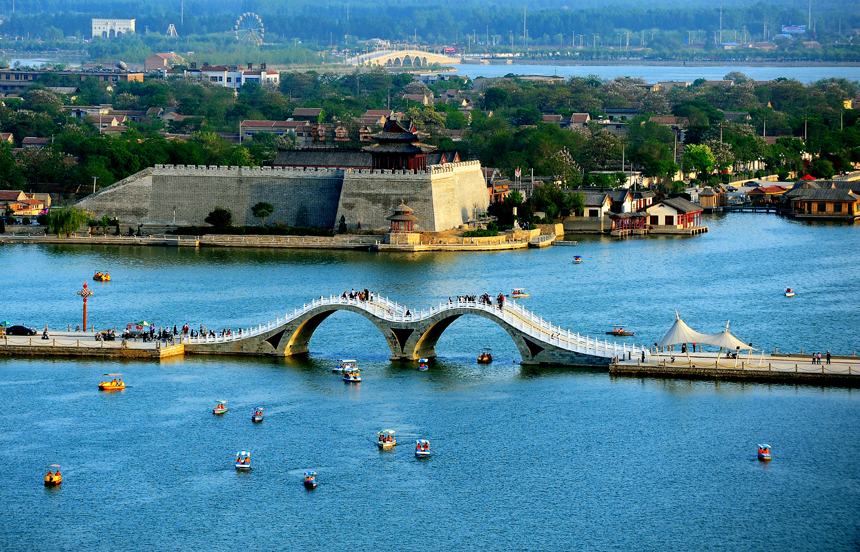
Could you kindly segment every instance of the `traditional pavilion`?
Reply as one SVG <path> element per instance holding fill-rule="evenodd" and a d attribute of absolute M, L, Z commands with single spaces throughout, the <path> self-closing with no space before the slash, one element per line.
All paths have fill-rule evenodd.
<path fill-rule="evenodd" d="M 390 222 L 389 232 L 392 234 L 411 233 L 414 231 L 414 223 L 419 219 L 411 213 L 415 212 L 413 209 L 405 205 L 401 199 L 401 204 L 397 206 L 393 209 L 393 215 L 387 218 Z"/>
<path fill-rule="evenodd" d="M 361 150 L 372 154 L 372 168 L 386 170 L 410 170 L 414 172 L 426 170 L 428 165 L 427 160 L 427 154 L 434 151 L 436 147 L 420 143 L 414 124 L 408 121 L 389 121 L 385 126 L 383 131 L 373 136 L 375 143 L 365 147 Z"/>

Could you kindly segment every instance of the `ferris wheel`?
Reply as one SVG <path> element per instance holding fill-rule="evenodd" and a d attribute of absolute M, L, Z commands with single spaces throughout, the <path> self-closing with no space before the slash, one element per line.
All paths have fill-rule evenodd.
<path fill-rule="evenodd" d="M 256 13 L 251 12 L 247 12 L 242 14 L 236 22 L 234 29 L 235 35 L 238 41 L 243 42 L 247 42 L 255 44 L 259 46 L 263 44 L 264 30 L 264 26 L 262 20 Z"/>

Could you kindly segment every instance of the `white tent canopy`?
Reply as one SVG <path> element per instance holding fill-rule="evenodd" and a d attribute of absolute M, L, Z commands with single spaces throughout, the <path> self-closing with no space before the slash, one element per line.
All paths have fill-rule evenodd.
<path fill-rule="evenodd" d="M 691 329 L 680 317 L 676 310 L 676 320 L 672 326 L 666 333 L 657 343 L 657 347 L 662 347 L 687 343 L 693 343 L 704 344 L 727 349 L 728 350 L 749 349 L 753 348 L 728 332 L 728 322 L 724 331 L 714 334 L 704 334 Z"/>

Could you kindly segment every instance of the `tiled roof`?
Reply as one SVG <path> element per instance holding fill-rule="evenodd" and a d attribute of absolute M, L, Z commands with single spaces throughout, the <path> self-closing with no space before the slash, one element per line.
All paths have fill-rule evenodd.
<path fill-rule="evenodd" d="M 293 114 L 294 117 L 319 117 L 322 111 L 322 108 L 304 108 L 298 107 L 294 109 Z"/>
<path fill-rule="evenodd" d="M 796 199 L 815 201 L 844 201 L 851 202 L 860 201 L 860 195 L 852 193 L 850 190 L 844 189 L 822 189 L 818 190 L 810 190 L 812 193 Z"/>
<path fill-rule="evenodd" d="M 678 197 L 676 198 L 670 198 L 662 200 L 657 204 L 665 204 L 671 207 L 681 213 L 692 213 L 702 211 L 702 207 L 683 198 Z"/>
<path fill-rule="evenodd" d="M 0 201 L 17 201 L 21 196 L 24 192 L 17 190 L 0 190 Z"/>
<path fill-rule="evenodd" d="M 606 193 L 590 193 L 586 192 L 584 195 L 584 202 L 585 206 L 603 206 L 606 202 L 608 197 Z"/>

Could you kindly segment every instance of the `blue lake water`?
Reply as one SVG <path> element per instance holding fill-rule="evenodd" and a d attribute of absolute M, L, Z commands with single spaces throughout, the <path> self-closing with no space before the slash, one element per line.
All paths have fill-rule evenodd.
<path fill-rule="evenodd" d="M 643 78 L 646 82 L 669 81 L 693 81 L 699 78 L 710 80 L 719 80 L 732 71 L 738 71 L 755 80 L 771 80 L 782 77 L 796 79 L 805 83 L 831 78 L 843 78 L 853 81 L 860 81 L 860 66 L 830 66 L 823 64 L 815 64 L 808 66 L 752 66 L 739 64 L 711 65 L 696 66 L 691 63 L 687 66 L 667 65 L 561 65 L 539 64 L 485 65 L 462 64 L 454 66 L 458 74 L 474 78 L 481 76 L 486 77 L 499 77 L 512 73 L 518 75 L 528 75 L 561 76 L 566 78 L 596 75 L 605 80 L 611 80 L 618 77 Z"/>
<path fill-rule="evenodd" d="M 480 317 L 462 317 L 443 334 L 429 372 L 418 372 L 414 363 L 390 363 L 384 339 L 364 317 L 338 312 L 320 326 L 307 357 L 276 359 L 189 357 L 154 363 L 60 359 L 0 358 L 0 455 L 8 465 L 0 474 L 0 550 L 227 550 L 235 548 L 321 550 L 399 548 L 530 550 L 585 549 L 615 550 L 772 549 L 856 550 L 860 544 L 860 395 L 856 390 L 786 385 L 615 378 L 597 370 L 519 366 L 516 349 L 503 329 Z M 418 309 L 459 294 L 496 293 L 525 285 L 532 294 L 526 305 L 554 323 L 596 336 L 618 322 L 636 329 L 635 343 L 655 342 L 673 321 L 675 307 L 694 329 L 715 333 L 729 320 L 738 337 L 769 349 L 821 349 L 849 355 L 860 343 L 856 260 L 860 254 L 860 225 L 802 224 L 763 213 L 705 217 L 711 232 L 697 237 L 617 240 L 580 236 L 578 247 L 471 255 L 443 253 L 389 255 L 360 252 L 27 246 L 1 246 L 3 319 L 58 329 L 79 321 L 81 300 L 73 293 L 97 270 L 110 270 L 112 283 L 91 283 L 90 320 L 102 328 L 145 318 L 159 325 L 246 326 L 274 318 L 316 296 L 366 287 Z M 348 386 L 330 371 L 337 358 L 357 357 L 364 382 Z M 57 490 L 41 486 L 44 465 L 62 463 L 65 483 Z M 122 373 L 129 389 L 107 394 L 95 389 L 105 373 Z M 378 429 L 395 428 L 401 445 L 380 453 L 373 442 Z M 436 455 L 424 461 L 414 458 L 411 446 L 417 438 L 429 438 Z M 251 450 L 254 469 L 245 475 L 232 469 L 234 454 Z M 772 444 L 774 461 L 763 465 L 754 456 L 759 442 Z M 481 346 L 492 346 L 497 360 L 487 367 L 474 363 Z M 306 492 L 300 483 L 305 470 L 318 472 L 319 488 Z M 216 399 L 228 400 L 229 412 L 219 418 L 210 413 Z M 266 409 L 262 425 L 249 421 L 254 406 Z M 790 300 L 780 294 L 789 284 L 799 293 Z M 574 253 L 585 258 L 580 266 L 569 262 Z"/>

